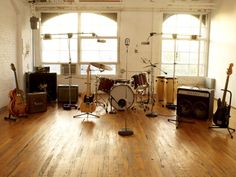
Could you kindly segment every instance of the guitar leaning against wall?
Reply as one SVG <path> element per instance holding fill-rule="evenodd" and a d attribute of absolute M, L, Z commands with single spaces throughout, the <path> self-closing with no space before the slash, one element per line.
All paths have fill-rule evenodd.
<path fill-rule="evenodd" d="M 214 115 L 213 116 L 213 121 L 215 125 L 220 127 L 223 128 L 227 128 L 229 123 L 230 114 L 230 110 L 231 104 L 227 105 L 226 100 L 226 95 L 228 91 L 227 89 L 228 89 L 229 78 L 232 73 L 232 71 L 233 63 L 230 63 L 229 68 L 227 70 L 227 76 L 223 94 L 222 100 L 219 98 L 217 102 L 217 109 Z"/>
<path fill-rule="evenodd" d="M 14 73 L 15 79 L 16 88 L 10 91 L 9 93 L 10 101 L 8 105 L 9 117 L 6 117 L 6 119 L 15 119 L 10 117 L 12 116 L 17 117 L 21 117 L 26 116 L 27 112 L 27 106 L 25 102 L 25 98 L 24 93 L 23 91 L 19 89 L 18 82 L 17 78 L 16 71 L 14 64 L 11 64 L 11 68 Z"/>

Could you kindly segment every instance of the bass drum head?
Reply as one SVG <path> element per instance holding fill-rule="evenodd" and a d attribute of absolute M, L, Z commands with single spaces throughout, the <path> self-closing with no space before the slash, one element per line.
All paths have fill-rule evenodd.
<path fill-rule="evenodd" d="M 133 105 L 134 99 L 134 94 L 131 88 L 127 85 L 116 85 L 118 86 L 113 86 L 110 93 L 110 102 L 112 106 L 113 107 L 118 110 L 124 110 L 131 107 Z"/>

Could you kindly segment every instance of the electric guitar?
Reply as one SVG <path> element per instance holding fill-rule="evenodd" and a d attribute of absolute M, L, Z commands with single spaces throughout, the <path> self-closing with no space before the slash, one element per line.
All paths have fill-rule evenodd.
<path fill-rule="evenodd" d="M 81 113 L 82 112 L 91 113 L 95 111 L 96 107 L 96 104 L 94 102 L 94 94 L 91 94 L 91 80 L 90 65 L 88 65 L 87 70 L 87 80 L 86 85 L 87 83 L 87 91 L 85 95 L 84 96 L 83 101 L 80 106 Z"/>
<path fill-rule="evenodd" d="M 14 64 L 11 64 L 11 69 L 13 70 L 15 78 L 16 88 L 9 92 L 10 102 L 8 105 L 9 115 L 16 116 L 16 117 L 25 116 L 27 112 L 27 107 L 24 97 L 25 99 L 24 93 L 23 91 L 19 89 L 17 78 L 16 71 Z"/>
<path fill-rule="evenodd" d="M 226 100 L 226 95 L 228 86 L 229 78 L 229 77 L 232 73 L 232 71 L 233 63 L 230 63 L 229 68 L 227 70 L 227 75 L 223 96 L 221 101 L 220 97 L 217 102 L 217 109 L 214 115 L 213 116 L 213 120 L 214 124 L 218 126 L 223 128 L 227 128 L 229 123 L 230 111 L 230 105 L 227 105 Z"/>

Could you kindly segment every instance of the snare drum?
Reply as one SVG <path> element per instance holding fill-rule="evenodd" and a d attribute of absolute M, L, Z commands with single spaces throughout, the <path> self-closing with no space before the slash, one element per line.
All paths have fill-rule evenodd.
<path fill-rule="evenodd" d="M 117 85 L 113 86 L 110 92 L 110 100 L 111 106 L 118 110 L 124 110 L 131 107 L 133 105 L 134 101 L 134 94 L 130 86 L 123 84 L 119 84 L 121 85 Z"/>
<path fill-rule="evenodd" d="M 147 78 L 146 77 L 146 73 L 142 73 L 134 75 L 131 77 L 133 81 L 132 82 L 133 87 L 134 85 L 134 89 L 138 89 L 136 88 L 141 86 L 142 87 L 147 87 L 148 85 Z"/>
<path fill-rule="evenodd" d="M 114 84 L 114 80 L 113 80 L 106 78 L 99 78 L 99 83 L 98 90 L 99 90 L 109 93 Z"/>
<path fill-rule="evenodd" d="M 160 101 L 165 101 L 166 89 L 166 80 L 165 76 L 157 76 L 157 100 Z"/>
<path fill-rule="evenodd" d="M 169 77 L 165 79 L 167 80 L 166 87 L 166 93 L 167 91 L 166 98 L 167 104 L 174 104 L 176 102 L 177 92 L 178 82 L 177 78 Z"/>

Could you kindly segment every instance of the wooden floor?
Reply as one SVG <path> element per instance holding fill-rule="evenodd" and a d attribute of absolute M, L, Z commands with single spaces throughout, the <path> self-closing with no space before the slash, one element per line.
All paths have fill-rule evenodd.
<path fill-rule="evenodd" d="M 100 118 L 73 118 L 74 115 L 81 114 L 78 110 L 66 111 L 56 104 L 50 104 L 47 111 L 48 112 L 32 114 L 27 118 L 18 119 L 16 122 L 4 120 L 4 116 L 7 116 L 7 112 L 0 113 L 0 177 L 41 177 L 45 176 L 52 177 L 163 177 L 232 177 L 236 176 L 236 133 L 234 139 L 231 139 L 226 129 L 208 129 L 209 121 L 193 120 L 194 124 L 182 123 L 177 130 L 174 124 L 167 121 L 168 117 L 175 119 L 175 111 L 171 111 L 156 104 L 153 110 L 159 114 L 156 118 L 147 118 L 143 109 L 138 105 L 134 104 L 136 110 L 120 111 L 116 114 L 106 114 L 102 107 L 97 107 L 96 113 L 100 115 Z M 125 118 L 127 119 L 128 127 L 135 131 L 133 136 L 125 137 L 119 136 L 118 132 L 120 128 L 124 127 Z M 232 110 L 230 125 L 236 129 L 236 111 Z"/>

